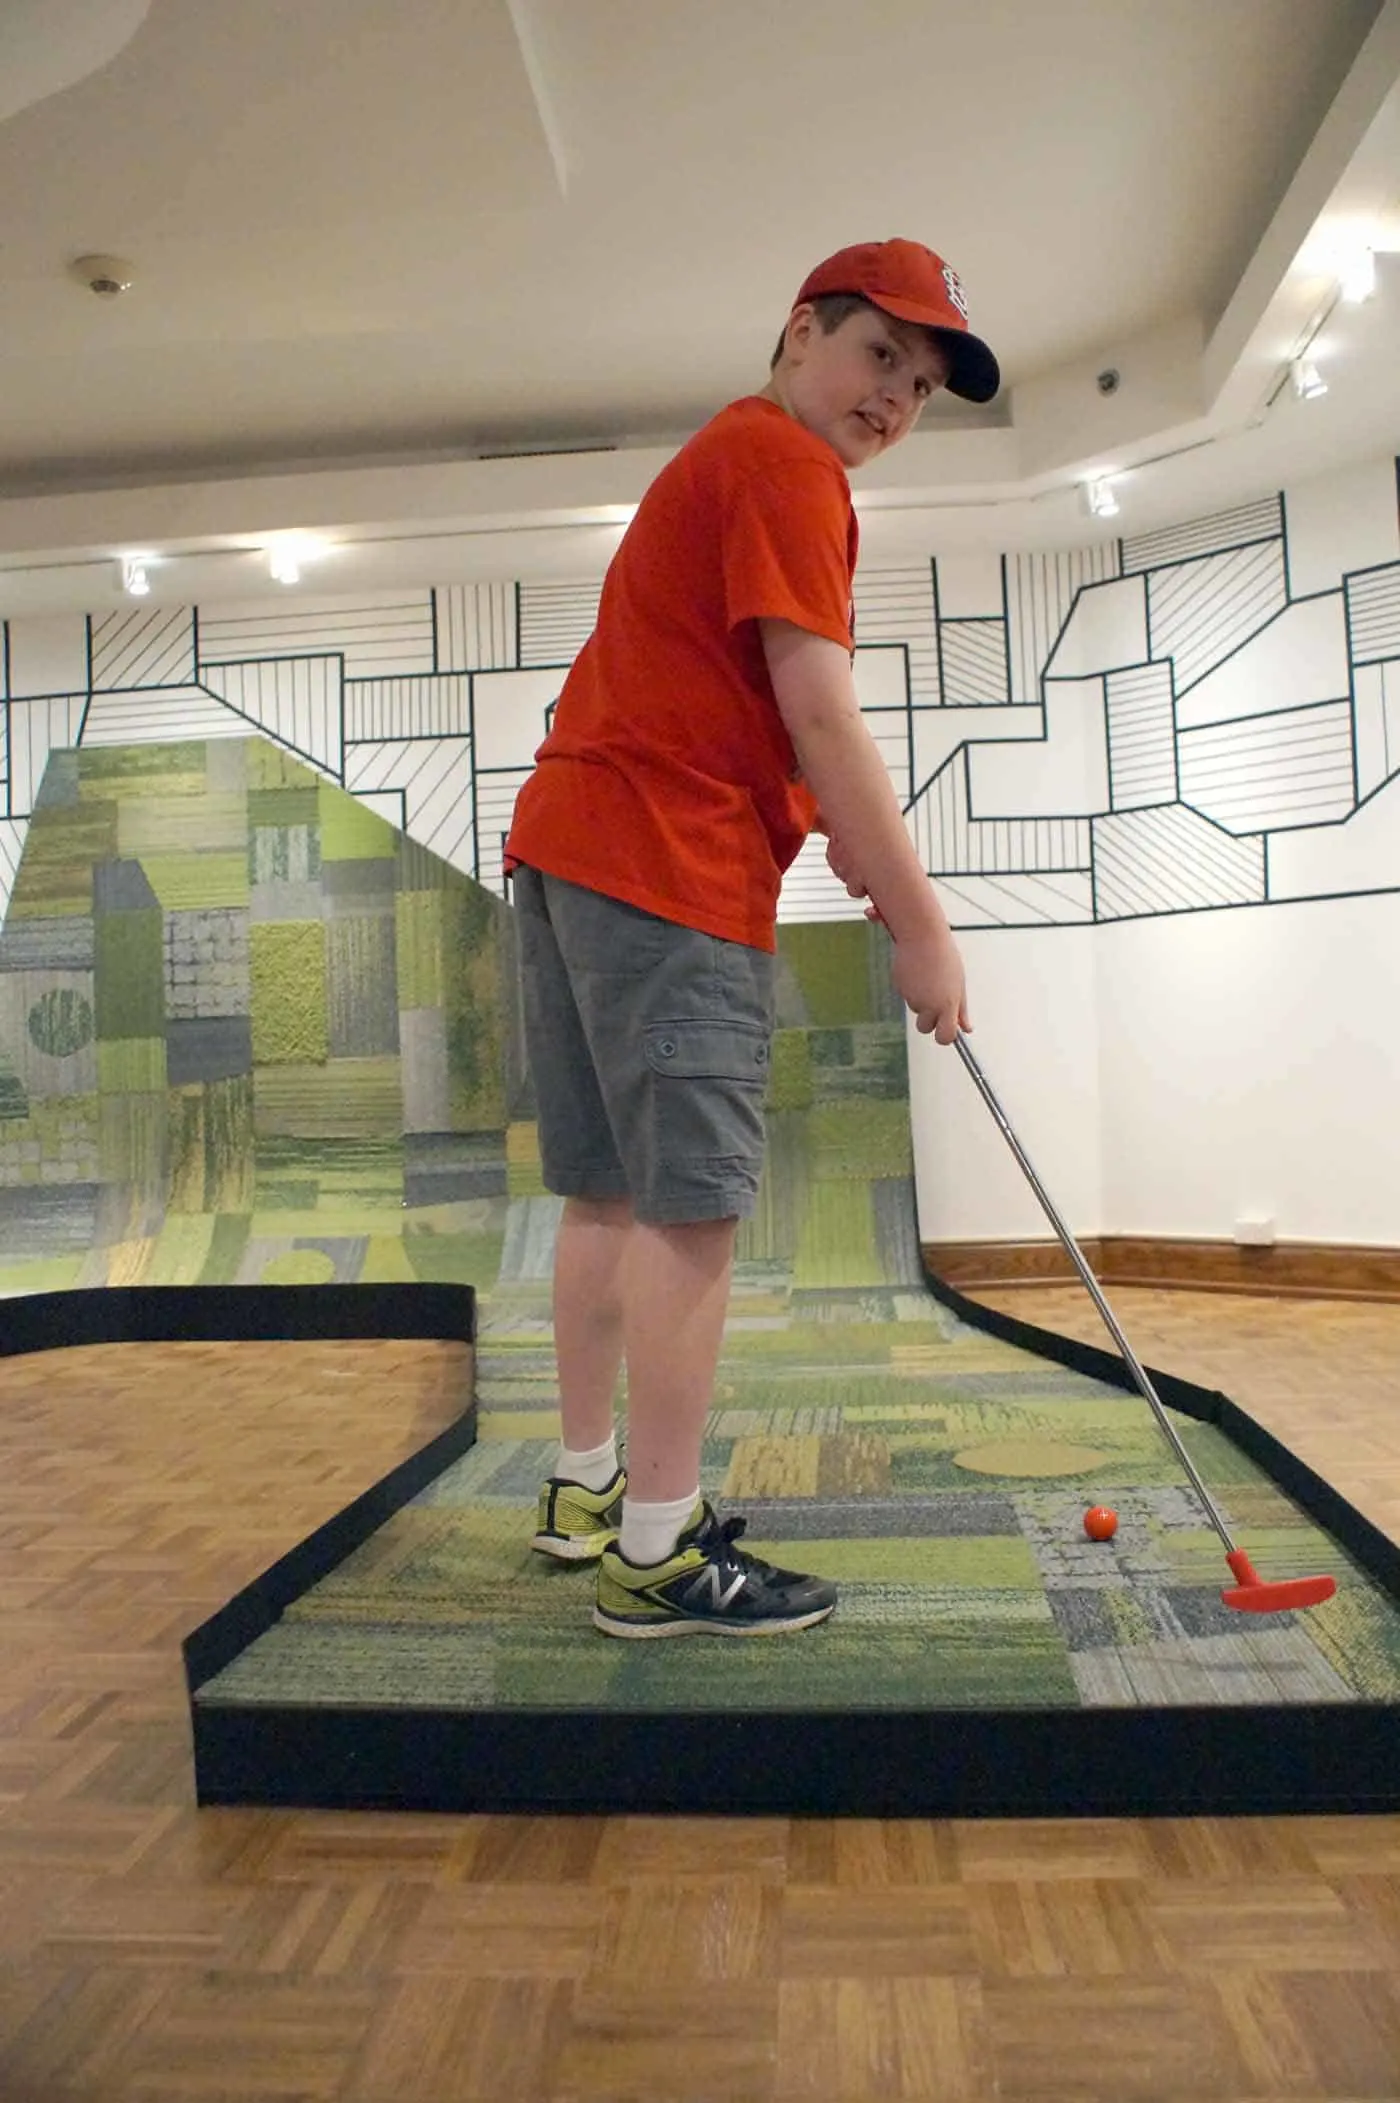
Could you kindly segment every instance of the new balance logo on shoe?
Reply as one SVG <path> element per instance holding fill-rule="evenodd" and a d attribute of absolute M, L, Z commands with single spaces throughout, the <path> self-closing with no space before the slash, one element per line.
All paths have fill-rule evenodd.
<path fill-rule="evenodd" d="M 685 1589 L 683 1596 L 688 1608 L 702 1608 L 708 1606 L 711 1611 L 722 1612 L 742 1590 L 746 1581 L 746 1574 L 742 1568 L 738 1569 L 726 1585 L 725 1580 L 726 1572 L 719 1563 L 710 1562 Z"/>

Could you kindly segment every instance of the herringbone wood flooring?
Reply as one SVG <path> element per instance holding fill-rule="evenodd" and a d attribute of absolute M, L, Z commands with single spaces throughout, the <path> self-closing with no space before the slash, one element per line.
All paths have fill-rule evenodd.
<path fill-rule="evenodd" d="M 385 1344 L 123 1346 L 0 1363 L 0 2094 L 3 2103 L 514 2103 L 873 2103 L 876 2098 L 1094 2103 L 1099 2099 L 1400 2097 L 1400 1819 L 951 1823 L 351 1816 L 193 1809 L 179 1638 L 232 1591 L 449 1419 L 463 1370 L 450 1347 Z M 1399 1310 L 1249 1303 L 1122 1291 L 1115 1304 L 1148 1359 L 1220 1383 L 1263 1416 L 1245 1381 L 1275 1382 L 1290 1438 L 1333 1454 L 1341 1414 L 1360 1409 L 1352 1450 L 1358 1473 L 1400 1469 Z"/>

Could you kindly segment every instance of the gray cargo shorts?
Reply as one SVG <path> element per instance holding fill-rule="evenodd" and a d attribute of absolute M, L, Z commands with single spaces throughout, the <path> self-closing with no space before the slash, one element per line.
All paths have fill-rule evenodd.
<path fill-rule="evenodd" d="M 696 932 L 616 900 L 520 865 L 513 880 L 523 982 L 526 1043 L 536 1094 L 543 1181 L 557 1195 L 597 1198 L 630 1197 L 636 1218 L 656 1224 L 752 1216 L 765 1145 L 764 1105 L 773 1027 L 775 958 L 764 951 Z"/>

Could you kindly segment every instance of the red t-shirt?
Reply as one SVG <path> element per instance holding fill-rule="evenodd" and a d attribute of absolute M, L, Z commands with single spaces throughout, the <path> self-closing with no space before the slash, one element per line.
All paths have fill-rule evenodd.
<path fill-rule="evenodd" d="M 568 674 L 534 772 L 520 792 L 506 846 L 507 867 L 521 862 L 706 933 L 772 951 L 780 878 L 812 828 L 816 803 L 798 776 L 793 747 L 777 707 L 756 623 L 776 617 L 849 647 L 857 529 L 844 467 L 833 449 L 772 401 L 752 396 L 731 404 L 690 440 L 652 483 L 609 568 L 595 630 Z"/>

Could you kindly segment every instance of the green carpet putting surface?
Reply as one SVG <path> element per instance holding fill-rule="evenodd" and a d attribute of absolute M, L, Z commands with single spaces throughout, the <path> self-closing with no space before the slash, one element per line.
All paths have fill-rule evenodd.
<path fill-rule="evenodd" d="M 559 1430 L 548 1284 L 559 1203 L 542 1190 L 529 1122 L 508 1132 L 509 1196 L 498 1277 L 479 1289 L 478 1436 L 475 1446 L 284 1612 L 280 1620 L 198 1691 L 200 1704 L 371 1704 L 385 1708 L 641 1712 L 1112 1707 L 1389 1702 L 1400 1698 L 1400 1605 L 1213 1424 L 1178 1418 L 1188 1450 L 1265 1579 L 1331 1570 L 1338 1596 L 1309 1614 L 1244 1615 L 1223 1606 L 1224 1553 L 1143 1399 L 973 1329 L 934 1299 L 923 1276 L 914 1213 L 905 1030 L 890 988 L 884 934 L 857 924 L 783 930 L 767 1164 L 756 1217 L 742 1228 L 723 1360 L 702 1450 L 702 1487 L 723 1512 L 745 1514 L 748 1542 L 769 1559 L 837 1579 L 842 1601 L 828 1624 L 783 1640 L 618 1642 L 592 1628 L 592 1571 L 555 1566 L 529 1549 L 538 1485 L 553 1463 Z M 1108 1502 L 1121 1520 L 1111 1544 L 1086 1538 L 1083 1512 Z"/>
<path fill-rule="evenodd" d="M 703 1452 L 703 1484 L 724 1510 L 747 1515 L 747 1543 L 770 1559 L 837 1579 L 842 1601 L 830 1622 L 794 1638 L 734 1643 L 699 1638 L 623 1644 L 591 1627 L 592 1570 L 554 1565 L 530 1549 L 537 1488 L 558 1440 L 546 1285 L 521 1282 L 486 1297 L 480 1310 L 478 1442 L 199 1691 L 201 1703 L 312 1703 L 539 1709 L 1011 1707 L 1393 1701 L 1400 1697 L 1400 1607 L 1214 1426 L 1176 1416 L 1192 1458 L 1267 1579 L 1327 1569 L 1339 1579 L 1336 1599 L 1305 1614 L 1243 1615 L 1222 1605 L 1223 1552 L 1143 1401 L 969 1329 L 921 1292 L 867 1286 L 738 1292 Z M 1120 1515 L 1112 1542 L 1089 1541 L 1081 1524 L 1086 1505 L 1103 1502 Z M 520 1235 L 544 1250 L 540 1222 Z"/>

